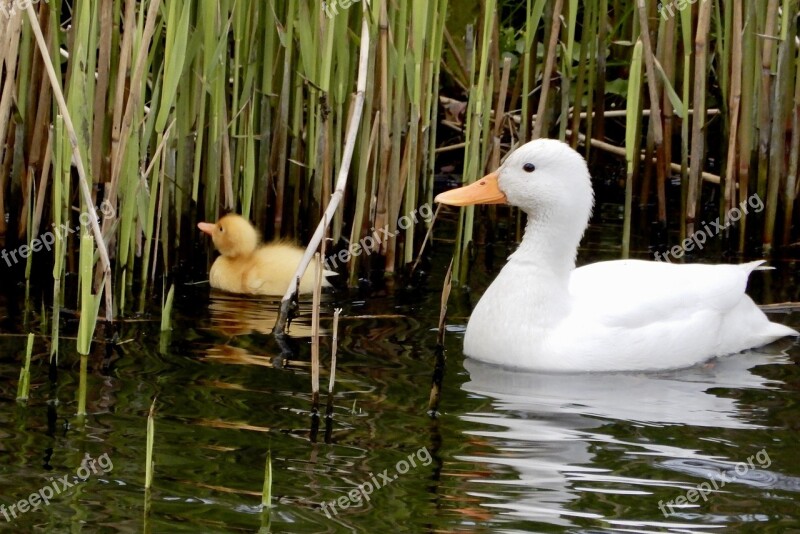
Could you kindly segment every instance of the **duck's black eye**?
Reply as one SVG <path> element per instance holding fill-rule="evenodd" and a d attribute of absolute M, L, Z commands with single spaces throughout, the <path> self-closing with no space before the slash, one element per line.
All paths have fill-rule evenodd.
<path fill-rule="evenodd" d="M 224 229 L 222 225 L 219 225 L 219 230 L 220 232 L 224 232 Z"/>
<path fill-rule="evenodd" d="M 523 165 L 523 169 L 524 171 L 529 173 L 535 171 L 536 166 L 532 163 L 526 163 Z"/>

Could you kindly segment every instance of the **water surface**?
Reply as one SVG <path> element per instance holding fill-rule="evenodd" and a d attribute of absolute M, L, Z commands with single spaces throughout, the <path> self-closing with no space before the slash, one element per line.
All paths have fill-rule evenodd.
<path fill-rule="evenodd" d="M 622 373 L 599 375 L 554 375 L 511 371 L 465 359 L 460 348 L 471 304 L 493 276 L 476 268 L 472 291 L 454 289 L 448 321 L 446 374 L 437 418 L 426 414 L 433 370 L 440 288 L 449 251 L 441 243 L 426 288 L 328 294 L 324 307 L 327 318 L 335 305 L 343 307 L 333 418 L 312 417 L 308 302 L 290 329 L 295 356 L 284 362 L 270 332 L 277 308 L 275 300 L 239 299 L 209 291 L 206 285 L 182 285 L 177 293 L 173 332 L 161 338 L 157 305 L 149 315 L 119 324 L 122 345 L 109 353 L 98 343 L 90 361 L 88 418 L 75 418 L 78 366 L 73 341 L 66 340 L 57 375 L 49 377 L 44 336 L 37 338 L 28 406 L 14 402 L 26 331 L 45 328 L 33 312 L 26 323 L 0 304 L 5 323 L 0 348 L 0 502 L 7 507 L 67 474 L 74 482 L 83 458 L 107 458 L 111 464 L 52 498 L 49 504 L 0 522 L 0 528 L 11 531 L 164 532 L 370 532 L 702 532 L 715 531 L 788 532 L 799 528 L 800 457 L 797 453 L 800 394 L 800 351 L 791 340 L 689 369 L 660 373 Z M 794 262 L 776 262 L 777 271 L 753 274 L 752 291 L 759 302 L 797 301 Z M 156 397 L 155 479 L 148 514 L 144 513 L 145 417 Z M 259 507 L 267 450 L 272 452 L 274 506 L 268 515 Z M 588 235 L 593 257 L 610 257 L 617 253 L 601 234 Z M 327 387 L 330 341 L 328 331 L 323 342 L 323 393 Z M 773 318 L 797 327 L 798 316 L 783 313 Z"/>

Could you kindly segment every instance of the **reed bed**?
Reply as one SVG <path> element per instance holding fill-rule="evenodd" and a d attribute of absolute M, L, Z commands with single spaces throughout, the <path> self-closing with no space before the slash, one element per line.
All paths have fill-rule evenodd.
<path fill-rule="evenodd" d="M 183 262 L 205 263 L 208 250 L 200 248 L 195 223 L 234 210 L 253 220 L 267 237 L 288 237 L 307 243 L 322 220 L 329 221 L 332 254 L 383 228 L 393 236 L 347 262 L 343 279 L 353 286 L 364 273 L 377 267 L 389 275 L 410 269 L 429 230 L 422 219 L 400 229 L 398 219 L 432 200 L 441 168 L 449 165 L 469 183 L 498 165 L 509 149 L 538 136 L 558 137 L 582 149 L 590 161 L 622 155 L 626 160 L 624 253 L 629 254 L 631 225 L 637 210 L 649 205 L 650 219 L 687 237 L 709 220 L 709 204 L 722 215 L 758 193 L 765 211 L 749 214 L 725 232 L 726 246 L 734 251 L 783 249 L 794 243 L 800 157 L 800 67 L 796 22 L 799 0 L 735 0 L 657 3 L 653 0 L 543 1 L 488 0 L 479 6 L 455 0 L 375 0 L 352 3 L 293 0 L 194 2 L 187 0 L 53 0 L 26 5 L 0 0 L 2 60 L 0 107 L 0 214 L 4 251 L 16 252 L 15 261 L 0 261 L 0 267 L 37 288 L 52 308 L 50 354 L 57 358 L 61 306 L 81 309 L 79 353 L 88 354 L 98 317 L 108 322 L 145 309 L 146 295 L 170 287 Z M 466 284 L 477 228 L 495 228 L 504 216 L 520 233 L 522 217 L 513 210 L 492 207 L 479 219 L 473 207 L 458 212 L 452 282 Z M 80 272 L 80 289 L 65 286 L 66 274 Z M 46 248 L 41 251 L 45 232 L 64 227 Z M 668 184 L 678 177 L 680 193 Z"/>

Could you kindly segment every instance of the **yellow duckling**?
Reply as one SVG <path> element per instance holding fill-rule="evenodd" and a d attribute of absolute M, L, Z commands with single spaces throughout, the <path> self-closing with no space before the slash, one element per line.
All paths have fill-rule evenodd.
<path fill-rule="evenodd" d="M 221 254 L 212 265 L 209 275 L 209 279 L 211 287 L 234 293 L 240 293 L 279 296 L 284 294 L 289 286 L 304 253 L 304 249 L 284 242 L 261 243 L 259 234 L 250 222 L 237 214 L 228 214 L 219 219 L 216 224 L 202 222 L 197 225 L 201 231 L 211 236 L 215 247 Z M 314 268 L 306 270 L 300 281 L 300 293 L 312 293 L 314 286 Z M 323 271 L 323 287 L 331 286 L 325 277 L 335 273 L 328 271 Z"/>

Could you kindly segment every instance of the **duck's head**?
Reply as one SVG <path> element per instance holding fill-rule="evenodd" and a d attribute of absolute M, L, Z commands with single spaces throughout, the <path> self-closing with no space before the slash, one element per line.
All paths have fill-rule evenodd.
<path fill-rule="evenodd" d="M 232 257 L 246 256 L 253 253 L 257 248 L 259 240 L 258 233 L 251 223 L 244 218 L 236 214 L 228 214 L 219 219 L 216 224 L 203 222 L 198 223 L 198 229 L 211 236 L 215 247 L 223 256 Z"/>
<path fill-rule="evenodd" d="M 593 193 L 589 172 L 584 158 L 565 143 L 550 139 L 538 139 L 521 146 L 509 155 L 499 169 L 470 185 L 439 194 L 436 198 L 437 202 L 457 206 L 480 204 L 509 204 L 520 208 L 533 218 L 547 221 L 553 224 L 578 220 L 582 232 L 591 213 L 593 202 Z"/>

